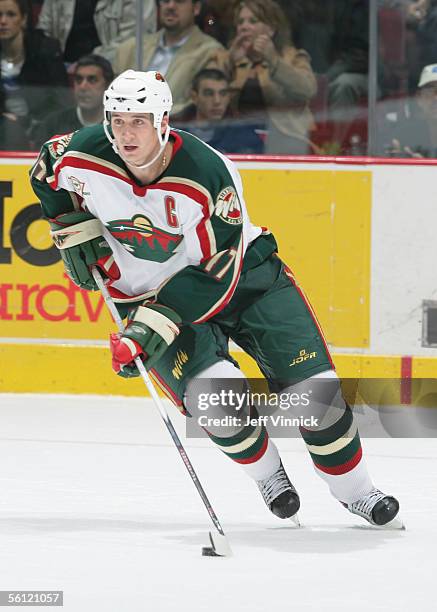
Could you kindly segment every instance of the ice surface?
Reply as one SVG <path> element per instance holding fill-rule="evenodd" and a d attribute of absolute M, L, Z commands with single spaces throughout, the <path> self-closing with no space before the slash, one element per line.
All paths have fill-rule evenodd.
<path fill-rule="evenodd" d="M 375 530 L 337 504 L 315 473 L 301 439 L 277 440 L 286 467 L 302 498 L 300 531 L 270 515 L 256 488 L 240 469 L 203 439 L 186 441 L 186 448 L 234 550 L 233 558 L 201 557 L 201 547 L 207 545 L 211 522 L 155 408 L 148 399 L 70 396 L 0 395 L 0 590 L 64 590 L 64 609 L 70 612 L 156 612 L 183 611 L 228 612 L 338 611 L 401 611 L 434 610 L 437 543 L 437 445 L 435 439 L 364 439 L 368 464 L 377 486 L 400 497 L 406 532 Z M 176 429 L 184 436 L 184 417 L 168 405 Z"/>

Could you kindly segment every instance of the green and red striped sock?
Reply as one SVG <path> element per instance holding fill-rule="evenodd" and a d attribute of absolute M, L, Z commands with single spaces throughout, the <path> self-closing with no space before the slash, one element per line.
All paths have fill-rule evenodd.
<path fill-rule="evenodd" d="M 270 439 L 267 431 L 264 425 L 247 425 L 241 431 L 234 435 L 226 438 L 216 436 L 205 430 L 213 443 L 226 455 L 231 459 L 242 466 L 246 473 L 252 478 L 256 480 L 262 480 L 268 477 L 278 469 L 280 464 L 280 457 L 276 446 Z"/>
<path fill-rule="evenodd" d="M 300 431 L 314 464 L 315 470 L 328 485 L 334 497 L 343 502 L 351 503 L 357 500 L 369 491 L 373 486 L 363 458 L 361 442 L 357 427 L 350 407 L 346 406 L 342 416 L 332 425 L 324 429 L 310 430 L 301 427 Z"/>

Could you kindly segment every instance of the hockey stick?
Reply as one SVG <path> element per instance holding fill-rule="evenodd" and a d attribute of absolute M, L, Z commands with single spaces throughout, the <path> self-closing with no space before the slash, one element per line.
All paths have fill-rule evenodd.
<path fill-rule="evenodd" d="M 214 525 L 216 532 L 209 532 L 211 547 L 204 547 L 201 552 L 205 556 L 231 556 L 232 552 L 226 537 L 216 514 L 208 498 L 174 427 L 146 369 L 140 357 L 136 357 L 134 361 L 147 388 L 166 426 L 188 472 L 203 502 Z M 124 325 L 122 320 L 97 268 L 92 266 L 92 273 L 95 281 L 116 324 L 120 332 L 124 332 Z"/>

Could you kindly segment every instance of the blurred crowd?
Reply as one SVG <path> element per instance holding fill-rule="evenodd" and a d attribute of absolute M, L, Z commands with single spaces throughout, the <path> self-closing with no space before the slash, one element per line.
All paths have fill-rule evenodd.
<path fill-rule="evenodd" d="M 364 155 L 368 154 L 369 46 L 369 0 L 143 0 L 142 69 L 162 72 L 173 90 L 174 104 L 171 125 L 194 134 L 224 153 L 287 155 Z M 109 82 L 120 72 L 137 66 L 137 0 L 0 0 L 0 151 L 36 150 L 50 137 L 103 121 L 102 95 Z M 375 118 L 377 128 L 373 154 L 396 157 L 436 157 L 437 149 L 437 0 L 375 0 L 378 13 L 377 55 L 378 67 Z"/>

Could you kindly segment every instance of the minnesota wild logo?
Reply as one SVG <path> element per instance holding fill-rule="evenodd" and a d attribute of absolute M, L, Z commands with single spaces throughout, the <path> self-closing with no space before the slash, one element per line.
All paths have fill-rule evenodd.
<path fill-rule="evenodd" d="M 173 234 L 161 229 L 154 227 L 150 219 L 143 215 L 136 215 L 131 219 L 125 219 L 117 220 L 106 223 L 106 226 L 113 236 L 132 254 L 138 258 L 163 263 L 173 256 L 176 248 L 183 240 L 183 235 Z"/>
<path fill-rule="evenodd" d="M 230 186 L 228 186 L 219 193 L 216 204 L 215 214 L 224 221 L 229 224 L 235 225 L 244 223 L 240 203 L 236 192 L 234 188 Z"/>

